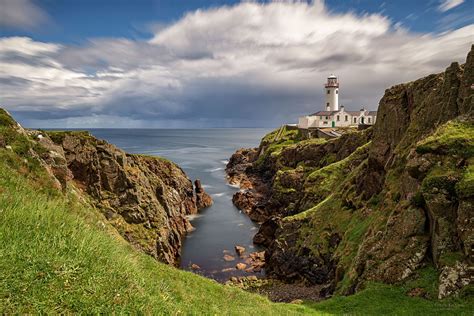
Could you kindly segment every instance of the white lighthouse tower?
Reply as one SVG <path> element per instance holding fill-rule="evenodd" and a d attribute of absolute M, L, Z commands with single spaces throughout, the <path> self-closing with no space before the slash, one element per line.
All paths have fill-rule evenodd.
<path fill-rule="evenodd" d="M 337 77 L 335 75 L 331 74 L 327 79 L 327 83 L 325 84 L 326 104 L 326 108 L 330 111 L 339 111 L 338 96 L 339 85 Z"/>

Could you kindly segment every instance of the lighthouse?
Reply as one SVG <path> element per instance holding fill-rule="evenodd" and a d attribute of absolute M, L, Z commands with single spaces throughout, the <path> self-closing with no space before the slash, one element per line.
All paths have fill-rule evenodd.
<path fill-rule="evenodd" d="M 327 83 L 325 84 L 326 104 L 326 108 L 328 108 L 330 112 L 331 111 L 339 111 L 338 96 L 339 85 L 337 77 L 335 75 L 331 74 L 327 79 Z"/>
<path fill-rule="evenodd" d="M 338 99 L 339 85 L 338 78 L 332 74 L 327 77 L 327 81 L 324 86 L 324 91 L 326 103 L 323 110 L 303 116 L 298 118 L 298 129 L 307 129 L 309 130 L 313 128 L 319 129 L 332 128 L 342 128 L 363 126 L 364 128 L 368 125 L 374 125 L 377 118 L 377 111 L 367 111 L 364 107 L 359 111 L 350 111 L 343 106 L 339 107 Z M 330 135 L 326 137 L 336 137 Z M 326 136 L 317 136 L 321 138 Z"/>

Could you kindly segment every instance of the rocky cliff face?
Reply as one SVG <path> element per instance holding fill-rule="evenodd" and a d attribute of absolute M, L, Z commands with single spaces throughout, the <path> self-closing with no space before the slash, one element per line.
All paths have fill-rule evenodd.
<path fill-rule="evenodd" d="M 131 244 L 159 260 L 169 264 L 175 264 L 179 262 L 182 238 L 192 227 L 185 216 L 197 213 L 199 209 L 209 206 L 213 201 L 202 188 L 199 181 L 196 181 L 196 191 L 193 190 L 193 185 L 181 168 L 175 164 L 162 158 L 128 154 L 105 141 L 97 139 L 87 132 L 60 132 L 26 131 L 17 125 L 15 129 L 2 127 L 1 139 L 5 146 L 22 138 L 27 150 L 20 154 L 36 158 L 52 176 L 58 189 L 66 190 L 71 184 L 87 195 L 83 195 L 102 212 L 109 223 Z"/>
<path fill-rule="evenodd" d="M 417 276 L 418 269 L 431 265 L 437 269 L 439 278 L 438 295 L 441 298 L 456 292 L 473 282 L 474 197 L 473 180 L 474 148 L 473 106 L 474 102 L 474 47 L 463 66 L 454 62 L 444 73 L 433 75 L 388 89 L 380 102 L 377 123 L 371 130 L 349 133 L 336 140 L 303 140 L 297 132 L 287 130 L 279 139 L 275 133 L 266 136 L 258 150 L 238 152 L 229 162 L 228 170 L 231 181 L 248 182 L 246 190 L 233 197 L 237 205 L 263 224 L 253 240 L 266 246 L 266 273 L 290 282 L 297 281 L 326 285 L 321 294 L 335 292 L 350 294 L 363 287 L 367 281 L 397 283 Z"/>

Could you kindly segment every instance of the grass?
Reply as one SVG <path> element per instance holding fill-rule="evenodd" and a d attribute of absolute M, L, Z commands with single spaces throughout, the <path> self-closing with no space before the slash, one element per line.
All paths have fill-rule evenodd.
<path fill-rule="evenodd" d="M 4 109 L 0 108 L 0 126 L 5 126 L 10 127 L 16 125 L 16 123 L 14 120 Z"/>
<path fill-rule="evenodd" d="M 456 191 L 458 195 L 459 196 L 463 198 L 468 198 L 474 196 L 474 158 L 469 159 L 469 165 L 466 169 L 461 180 L 456 185 Z"/>
<path fill-rule="evenodd" d="M 431 266 L 420 271 L 416 278 L 400 286 L 393 286 L 384 284 L 372 283 L 368 284 L 366 289 L 351 296 L 340 296 L 315 304 L 309 304 L 307 306 L 324 313 L 354 315 L 464 315 L 472 315 L 474 312 L 474 297 L 467 292 L 464 297 L 452 298 L 439 301 L 433 298 L 434 292 L 436 289 L 437 278 L 436 271 Z M 413 288 L 420 288 L 424 290 L 428 298 L 418 297 L 410 297 L 406 294 Z"/>
<path fill-rule="evenodd" d="M 72 193 L 68 197 L 56 196 L 36 190 L 35 184 L 2 162 L 0 169 L 0 308 L 1 314 L 26 313 L 74 313 L 85 312 L 93 314 L 104 313 L 187 314 L 252 314 L 256 311 L 262 314 L 280 314 L 309 312 L 304 306 L 271 303 L 265 298 L 235 288 L 222 286 L 213 281 L 158 263 L 150 257 L 138 252 L 126 243 L 105 224 L 96 210 L 77 201 Z"/>
<path fill-rule="evenodd" d="M 87 140 L 87 139 L 91 140 L 95 140 L 95 138 L 87 131 L 55 131 L 49 130 L 46 132 L 53 142 L 57 143 L 58 144 L 62 143 L 62 142 L 66 136 L 73 136 L 83 140 Z"/>
<path fill-rule="evenodd" d="M 261 142 L 260 146 L 264 149 L 264 153 L 259 157 L 255 163 L 256 166 L 261 166 L 268 157 L 275 157 L 279 155 L 284 148 L 298 143 L 302 140 L 302 136 L 300 131 L 295 129 L 287 129 L 286 125 L 271 132 L 264 136 Z M 279 136 L 277 140 L 275 136 Z"/>
<path fill-rule="evenodd" d="M 464 157 L 470 157 L 474 156 L 474 126 L 470 122 L 450 121 L 449 122 L 439 127 L 434 134 L 424 139 L 417 144 L 416 151 L 421 154 L 425 153 L 444 154 L 458 155 Z"/>

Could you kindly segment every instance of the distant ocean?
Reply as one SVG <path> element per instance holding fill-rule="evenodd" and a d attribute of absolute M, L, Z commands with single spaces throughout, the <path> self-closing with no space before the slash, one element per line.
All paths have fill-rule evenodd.
<path fill-rule="evenodd" d="M 237 128 L 239 129 L 90 129 L 91 133 L 99 138 L 104 139 L 130 153 L 136 153 L 161 156 L 173 161 L 183 168 L 191 179 L 201 179 L 206 191 L 213 197 L 214 205 L 194 217 L 191 222 L 196 229 L 186 237 L 182 253 L 181 267 L 190 271 L 190 265 L 194 263 L 202 268 L 196 272 L 220 281 L 225 281 L 231 276 L 245 275 L 245 272 L 237 271 L 225 272 L 221 270 L 234 267 L 239 260 L 228 262 L 222 260 L 226 250 L 233 254 L 235 245 L 242 245 L 250 251 L 255 250 L 251 240 L 257 229 L 257 225 L 232 205 L 232 196 L 238 189 L 227 184 L 225 177 L 225 166 L 229 158 L 239 147 L 256 147 L 263 136 L 271 130 L 259 129 Z"/>

